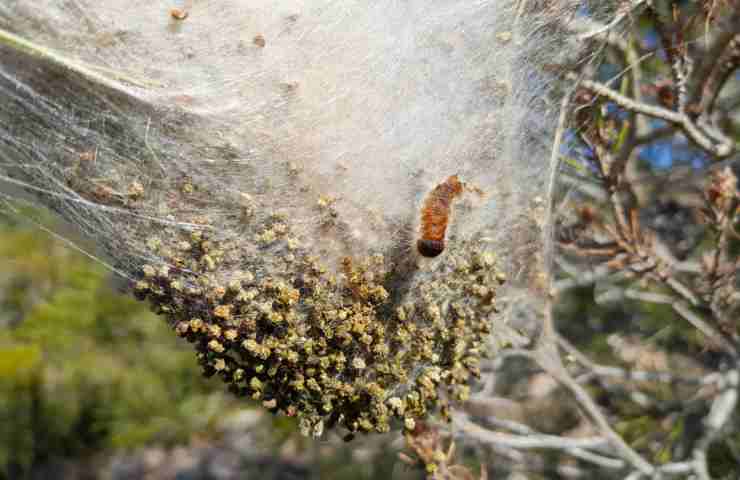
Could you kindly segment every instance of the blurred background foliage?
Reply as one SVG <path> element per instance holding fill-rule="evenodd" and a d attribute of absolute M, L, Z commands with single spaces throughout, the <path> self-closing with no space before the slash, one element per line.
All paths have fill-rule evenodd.
<path fill-rule="evenodd" d="M 8 466 L 9 477 L 28 471 L 30 465 L 41 463 L 55 457 L 84 457 L 106 448 L 132 448 L 154 441 L 168 445 L 187 440 L 194 431 L 206 436 L 211 435 L 215 420 L 232 401 L 197 373 L 197 366 L 190 350 L 179 343 L 166 324 L 147 311 L 147 306 L 115 291 L 108 270 L 31 226 L 20 225 L 0 216 L 0 392 L 0 463 Z"/>

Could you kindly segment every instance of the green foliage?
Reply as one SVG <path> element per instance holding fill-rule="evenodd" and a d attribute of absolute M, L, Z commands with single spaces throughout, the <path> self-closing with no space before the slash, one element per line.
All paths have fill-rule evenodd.
<path fill-rule="evenodd" d="M 712 478 L 727 479 L 737 478 L 738 463 L 740 448 L 740 434 L 736 433 L 723 440 L 714 443 L 708 452 L 708 463 L 710 472 Z"/>
<path fill-rule="evenodd" d="M 178 341 L 164 321 L 149 313 L 146 305 L 114 291 L 110 285 L 110 274 L 100 265 L 64 247 L 36 229 L 15 226 L 0 224 L 0 354 L 0 465 L 12 475 L 24 475 L 32 464 L 59 457 L 83 457 L 109 447 L 134 448 L 153 441 L 167 444 L 186 440 L 195 431 L 208 434 L 228 406 L 227 397 L 200 377 L 194 357 L 187 346 Z"/>
<path fill-rule="evenodd" d="M 40 366 L 42 361 L 40 348 L 35 345 L 14 345 L 7 348 L 0 349 L 0 379 L 13 378 L 15 383 L 21 385 L 30 383 L 34 377 Z"/>

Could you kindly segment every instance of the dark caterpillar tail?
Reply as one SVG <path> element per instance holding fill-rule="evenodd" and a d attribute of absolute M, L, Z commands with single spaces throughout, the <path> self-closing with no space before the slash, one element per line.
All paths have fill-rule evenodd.
<path fill-rule="evenodd" d="M 444 241 L 424 239 L 422 238 L 417 241 L 417 248 L 419 253 L 423 256 L 432 258 L 437 256 L 441 254 L 445 247 Z"/>

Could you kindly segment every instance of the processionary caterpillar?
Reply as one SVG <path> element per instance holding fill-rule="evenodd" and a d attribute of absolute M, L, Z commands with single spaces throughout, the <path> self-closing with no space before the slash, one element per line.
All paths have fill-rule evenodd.
<path fill-rule="evenodd" d="M 435 187 L 425 198 L 421 213 L 420 237 L 417 243 L 418 252 L 424 257 L 435 257 L 442 253 L 445 247 L 445 236 L 450 214 L 452 201 L 463 192 L 463 185 L 459 180 L 457 175 L 452 175 L 443 182 Z"/>

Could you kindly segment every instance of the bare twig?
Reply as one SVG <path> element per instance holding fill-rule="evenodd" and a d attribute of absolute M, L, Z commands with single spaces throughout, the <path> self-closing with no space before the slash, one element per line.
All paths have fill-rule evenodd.
<path fill-rule="evenodd" d="M 691 93 L 692 97 L 690 103 L 696 103 L 706 94 L 704 88 L 697 85 L 703 85 L 710 77 L 719 59 L 735 35 L 740 34 L 740 9 L 735 8 L 730 11 L 729 14 L 720 19 L 715 29 L 716 35 L 704 51 L 703 55 L 699 55 L 696 59 L 697 63 L 692 74 L 691 84 L 693 88 Z"/>
<path fill-rule="evenodd" d="M 471 436 L 493 443 L 520 449 L 547 449 L 568 450 L 574 448 L 578 448 L 597 449 L 606 447 L 610 444 L 605 438 L 599 437 L 571 438 L 553 435 L 537 434 L 533 432 L 526 435 L 507 434 L 499 432 L 493 432 L 484 428 L 465 418 L 461 415 L 457 414 L 453 417 L 458 426 Z"/>
<path fill-rule="evenodd" d="M 671 295 L 660 294 L 652 292 L 644 292 L 632 289 L 627 289 L 622 292 L 623 297 L 651 303 L 670 305 L 674 311 L 689 322 L 694 327 L 705 335 L 708 339 L 734 358 L 738 357 L 738 351 L 732 339 L 729 338 L 709 322 L 691 310 L 689 306 L 683 301 L 677 299 Z M 691 294 L 691 298 L 694 298 L 689 289 L 684 287 L 686 292 Z M 585 357 L 579 357 L 579 361 L 582 360 L 586 363 Z M 571 345 L 568 349 L 569 353 L 573 354 Z"/>
<path fill-rule="evenodd" d="M 693 457 L 694 469 L 700 480 L 711 480 L 707 462 L 707 452 L 712 443 L 716 440 L 731 418 L 738 402 L 738 386 L 740 383 L 740 371 L 736 368 L 725 374 L 726 387 L 723 393 L 717 396 L 712 405 L 709 415 L 705 418 L 704 423 L 706 430 L 704 434 L 697 444 L 693 451 Z"/>
<path fill-rule="evenodd" d="M 467 419 L 465 415 L 455 414 L 454 419 L 455 423 L 466 435 L 488 444 L 492 444 L 524 450 L 532 449 L 537 450 L 561 450 L 575 457 L 601 467 L 612 469 L 622 469 L 626 465 L 623 461 L 592 452 L 593 449 L 602 450 L 608 446 L 608 441 L 601 437 L 571 438 L 559 436 L 541 434 L 525 427 L 521 434 L 508 434 L 488 430 Z"/>
<path fill-rule="evenodd" d="M 679 301 L 671 304 L 673 309 L 706 336 L 734 358 L 738 358 L 738 351 L 735 345 L 728 339 L 722 333 L 692 311 L 685 303 Z"/>
<path fill-rule="evenodd" d="M 556 281 L 553 285 L 552 290 L 555 297 L 561 295 L 568 290 L 581 287 L 592 284 L 609 277 L 614 276 L 619 276 L 621 272 L 615 272 L 613 269 L 606 265 L 599 265 L 590 271 L 574 273 L 572 277 Z"/>
<path fill-rule="evenodd" d="M 611 30 L 617 25 L 626 17 L 634 13 L 636 9 L 647 3 L 646 0 L 633 0 L 632 2 L 623 4 L 620 13 L 616 15 L 612 21 L 607 24 L 599 26 L 596 28 L 590 31 L 582 33 L 579 37 L 580 40 L 585 40 L 608 33 Z"/>
<path fill-rule="evenodd" d="M 656 468 L 646 460 L 626 443 L 612 428 L 609 421 L 596 403 L 580 384 L 564 369 L 559 361 L 552 358 L 548 351 L 540 350 L 535 358 L 542 369 L 549 373 L 562 385 L 572 393 L 578 403 L 595 424 L 601 433 L 609 442 L 617 454 L 628 462 L 637 470 L 646 475 L 652 475 Z"/>
<path fill-rule="evenodd" d="M 590 80 L 582 80 L 581 86 L 614 102 L 625 110 L 645 115 L 654 118 L 664 120 L 681 128 L 686 135 L 700 147 L 719 158 L 724 158 L 733 154 L 735 150 L 735 143 L 718 143 L 698 127 L 686 113 L 679 113 L 665 108 L 636 101 L 616 91 L 601 83 Z"/>
<path fill-rule="evenodd" d="M 598 364 L 591 360 L 568 341 L 560 336 L 558 336 L 558 342 L 564 350 L 582 365 L 588 369 L 591 375 L 602 377 L 611 377 L 625 380 L 629 380 L 645 382 L 652 382 L 656 381 L 664 383 L 684 383 L 692 385 L 702 385 L 708 382 L 705 377 L 685 377 L 668 372 L 656 371 L 648 371 L 628 369 Z"/>

